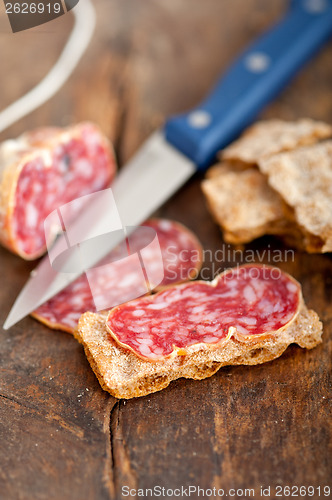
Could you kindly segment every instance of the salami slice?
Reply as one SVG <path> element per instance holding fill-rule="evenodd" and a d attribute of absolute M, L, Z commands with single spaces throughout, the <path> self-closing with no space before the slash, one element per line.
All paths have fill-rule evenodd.
<path fill-rule="evenodd" d="M 297 316 L 301 303 L 301 287 L 295 280 L 277 268 L 261 265 L 245 265 L 227 271 L 218 276 L 213 282 L 198 281 L 168 288 L 156 295 L 136 300 L 116 307 L 110 311 L 106 325 L 109 332 L 118 344 L 133 351 L 138 357 L 152 361 L 176 355 L 184 355 L 200 348 L 203 344 L 212 348 L 218 348 L 232 337 L 241 342 L 248 342 L 272 336 L 289 325 Z"/>
<path fill-rule="evenodd" d="M 164 278 L 157 289 L 161 289 L 173 284 L 183 282 L 196 277 L 202 265 L 202 248 L 196 236 L 187 228 L 176 222 L 163 219 L 152 219 L 143 224 L 156 230 L 160 246 L 164 269 Z M 80 316 L 87 311 L 96 311 L 87 276 L 83 275 L 70 285 L 36 310 L 32 315 L 37 319 L 51 328 L 72 332 L 76 327 Z M 137 271 L 135 256 L 137 251 L 144 243 L 136 240 L 132 250 L 132 258 L 120 259 L 118 249 L 113 250 L 110 255 L 106 257 L 105 261 L 114 261 L 111 268 L 101 267 L 103 271 L 103 285 L 106 281 L 107 287 L 103 286 L 101 293 L 106 294 L 108 302 L 120 303 L 119 296 L 124 301 L 130 299 L 132 289 L 140 291 L 137 296 L 146 294 L 145 283 L 141 273 Z M 153 247 L 150 252 L 146 253 L 144 263 L 147 269 L 151 269 L 155 263 L 159 263 L 160 255 Z"/>
<path fill-rule="evenodd" d="M 6 141 L 0 148 L 0 242 L 15 253 L 28 260 L 37 258 L 47 250 L 44 230 L 44 220 L 54 210 L 60 206 L 80 197 L 106 188 L 113 178 L 116 170 L 113 152 L 107 140 L 95 125 L 88 123 L 83 123 L 66 129 L 52 128 L 39 129 L 25 134 L 14 141 Z"/>

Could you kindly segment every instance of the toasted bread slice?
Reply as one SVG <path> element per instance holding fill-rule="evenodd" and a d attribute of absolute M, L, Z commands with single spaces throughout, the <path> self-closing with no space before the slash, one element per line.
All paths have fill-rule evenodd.
<path fill-rule="evenodd" d="M 282 153 L 259 161 L 259 169 L 266 177 L 270 189 L 274 190 L 294 212 L 295 221 L 303 234 L 305 246 L 308 252 L 332 252 L 332 206 L 331 202 L 332 192 L 332 139 L 322 143 L 300 148 L 286 153 Z"/>
<path fill-rule="evenodd" d="M 252 164 L 256 164 L 260 160 L 285 151 L 290 151 L 303 146 L 314 144 L 322 140 L 332 136 L 332 128 L 330 124 L 305 118 L 293 122 L 280 120 L 276 119 L 257 122 L 247 129 L 241 136 L 241 137 L 230 145 L 221 152 L 222 159 Z"/>
<path fill-rule="evenodd" d="M 224 240 L 228 243 L 236 244 L 248 242 L 265 234 L 284 234 L 286 223 L 284 215 L 284 203 L 281 197 L 269 186 L 265 177 L 255 166 L 242 170 L 233 167 L 231 163 L 225 162 L 211 169 L 212 173 L 202 183 L 202 189 L 207 201 L 208 207 L 213 217 L 223 230 Z"/>
<path fill-rule="evenodd" d="M 303 118 L 295 122 L 286 122 L 279 120 L 259 122 L 250 127 L 240 138 L 225 149 L 221 154 L 223 161 L 209 170 L 202 184 L 202 188 L 210 212 L 223 231 L 224 239 L 227 243 L 240 244 L 249 242 L 265 234 L 279 235 L 289 245 L 311 253 L 320 252 L 328 252 L 332 250 L 332 213 L 331 209 L 332 149 L 332 140 L 327 140 L 331 135 L 332 129 L 330 125 Z"/>
<path fill-rule="evenodd" d="M 83 345 L 87 358 L 103 389 L 115 397 L 127 399 L 146 395 L 166 388 L 172 381 L 182 377 L 200 380 L 211 376 L 224 366 L 231 365 L 256 365 L 272 360 L 280 356 L 290 344 L 295 343 L 301 347 L 310 349 L 321 343 L 322 325 L 317 314 L 302 304 L 296 318 L 284 329 L 276 332 L 275 336 L 251 342 L 242 342 L 232 337 L 222 346 L 212 349 L 207 345 L 193 346 L 190 352 L 185 356 L 179 355 L 153 362 L 142 359 L 131 351 L 120 346 L 111 336 L 105 326 L 106 316 L 88 312 L 81 316 L 75 335 L 78 341 Z"/>

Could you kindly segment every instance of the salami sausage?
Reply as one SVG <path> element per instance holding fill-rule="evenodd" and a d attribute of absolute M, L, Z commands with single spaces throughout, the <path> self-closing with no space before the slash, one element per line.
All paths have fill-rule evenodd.
<path fill-rule="evenodd" d="M 248 342 L 272 336 L 289 325 L 297 316 L 301 303 L 301 287 L 295 280 L 277 268 L 261 265 L 245 265 L 227 271 L 218 276 L 213 282 L 198 281 L 168 288 L 153 296 L 142 298 L 113 308 L 108 315 L 106 326 L 110 334 L 120 346 L 131 350 L 141 358 L 153 361 L 176 355 L 185 355 L 193 350 L 198 349 L 204 344 L 210 348 L 218 348 L 232 337 L 241 342 Z"/>
<path fill-rule="evenodd" d="M 164 278 L 157 288 L 159 290 L 173 284 L 183 282 L 196 277 L 202 265 L 202 248 L 196 236 L 184 226 L 176 222 L 163 219 L 152 219 L 143 224 L 157 231 L 164 269 Z M 83 275 L 66 288 L 36 310 L 32 315 L 37 319 L 52 328 L 72 332 L 76 327 L 80 316 L 87 311 L 96 311 L 87 276 Z M 113 262 L 111 268 L 100 264 L 102 273 L 102 288 L 100 293 L 106 295 L 109 303 L 113 300 L 115 305 L 132 298 L 131 293 L 133 289 L 138 296 L 146 293 L 145 283 L 141 274 L 137 269 L 135 255 L 138 249 L 143 246 L 145 242 L 139 241 L 139 235 L 133 243 L 132 254 L 129 258 L 119 258 L 118 248 L 114 250 L 103 260 Z M 147 269 L 153 269 L 154 263 L 159 263 L 160 255 L 154 247 L 146 253 L 144 264 Z"/>
<path fill-rule="evenodd" d="M 70 201 L 108 187 L 115 174 L 116 169 L 114 157 L 110 144 L 95 125 L 88 123 L 83 123 L 66 129 L 52 128 L 39 129 L 25 134 L 16 140 L 4 142 L 0 149 L 0 240 L 2 244 L 15 253 L 28 260 L 37 258 L 47 250 L 44 230 L 44 220 L 53 210 Z"/>

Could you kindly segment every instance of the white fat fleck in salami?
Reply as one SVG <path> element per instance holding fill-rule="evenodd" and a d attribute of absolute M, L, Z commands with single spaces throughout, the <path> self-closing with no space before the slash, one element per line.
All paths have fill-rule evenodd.
<path fill-rule="evenodd" d="M 29 260 L 37 258 L 46 251 L 46 240 L 44 232 L 44 221 L 53 210 L 75 199 L 108 187 L 115 174 L 116 166 L 113 153 L 108 141 L 94 124 L 83 123 L 66 129 L 52 128 L 39 129 L 25 134 L 15 141 L 7 141 L 0 147 L 0 240 L 2 244 L 25 259 Z M 77 215 L 78 207 L 73 207 L 73 213 L 67 216 L 73 218 Z"/>
<path fill-rule="evenodd" d="M 218 347 L 233 335 L 240 341 L 245 342 L 272 335 L 284 328 L 297 316 L 301 302 L 301 289 L 299 284 L 287 274 L 268 266 L 258 265 L 239 266 L 222 274 L 213 282 L 205 282 L 199 281 L 169 288 L 153 296 L 135 300 L 116 307 L 110 311 L 107 321 L 107 327 L 111 335 L 120 345 L 133 351 L 137 356 L 151 360 L 160 359 L 177 353 L 183 356 L 192 345 L 205 344 L 211 348 Z M 145 339 L 149 339 L 149 344 L 140 342 L 138 332 L 145 331 Z"/>
<path fill-rule="evenodd" d="M 202 264 L 202 248 L 195 235 L 185 227 L 177 222 L 161 219 L 151 219 L 143 224 L 152 228 L 156 231 L 158 237 L 164 269 L 164 280 L 159 284 L 158 289 L 195 278 Z M 38 308 L 32 315 L 37 319 L 51 327 L 70 332 L 74 330 L 81 315 L 87 311 L 96 311 L 94 300 L 91 293 L 87 277 L 83 275 L 50 300 Z M 105 266 L 97 268 L 96 281 L 100 291 L 94 292 L 94 297 L 101 300 L 105 296 L 110 304 L 116 305 L 132 298 L 132 290 L 139 291 L 136 297 L 148 293 L 143 273 L 138 271 L 136 265 L 137 259 L 119 258 L 119 253 L 116 249 L 104 259 L 108 262 L 114 260 L 111 268 Z M 144 254 L 144 265 L 150 270 L 156 262 L 160 266 L 160 255 L 158 249 L 153 246 L 151 251 Z M 179 260 L 174 264 L 173 256 L 169 252 L 169 247 L 177 256 L 184 249 L 181 243 L 184 235 L 185 237 L 188 260 L 183 261 Z M 145 315 L 145 309 L 138 309 L 133 312 L 134 317 L 139 318 Z M 145 332 L 146 328 L 136 327 L 136 333 Z M 141 248 L 140 241 L 135 241 L 135 247 Z M 152 304 L 156 309 L 161 308 L 162 304 Z M 124 326 L 121 320 L 118 324 L 119 328 Z M 101 295 L 96 297 L 96 293 Z"/>
<path fill-rule="evenodd" d="M 26 226 L 32 229 L 33 229 L 37 226 L 39 217 L 38 216 L 38 211 L 34 204 L 27 204 L 26 209 Z"/>

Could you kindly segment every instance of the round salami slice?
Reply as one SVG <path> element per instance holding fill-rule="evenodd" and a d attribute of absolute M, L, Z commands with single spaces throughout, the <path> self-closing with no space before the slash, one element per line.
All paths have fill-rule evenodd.
<path fill-rule="evenodd" d="M 190 280 L 197 277 L 202 264 L 202 247 L 195 235 L 188 229 L 179 223 L 164 219 L 151 219 L 143 224 L 153 229 L 157 233 L 160 249 L 152 247 L 144 256 L 144 265 L 146 269 L 152 269 L 160 263 L 160 250 L 164 272 L 164 278 L 155 290 L 159 290 L 174 284 Z M 121 258 L 121 252 L 118 248 L 112 251 L 103 261 L 97 271 L 102 277 L 100 294 L 106 295 L 108 304 L 115 305 L 133 298 L 132 293 L 136 297 L 147 294 L 142 268 L 137 266 L 137 250 L 141 249 L 145 244 L 138 232 L 137 238 L 132 240 L 133 244 L 132 253 L 128 258 Z M 66 288 L 36 310 L 31 315 L 51 328 L 72 332 L 76 327 L 80 316 L 87 311 L 96 312 L 95 302 L 92 295 L 89 281 L 86 275 L 83 275 Z M 112 266 L 104 266 L 103 262 L 112 262 Z M 103 297 L 99 298 L 100 303 Z"/>
<path fill-rule="evenodd" d="M 110 144 L 95 125 L 88 123 L 84 123 L 64 129 L 52 128 L 39 129 L 25 134 L 16 140 L 4 142 L 0 149 L 0 242 L 15 253 L 28 260 L 37 258 L 46 251 L 46 242 L 44 230 L 44 220 L 55 209 L 75 199 L 108 187 L 115 174 L 116 169 L 114 157 Z"/>
<path fill-rule="evenodd" d="M 221 274 L 212 282 L 198 281 L 168 288 L 153 296 L 132 301 L 116 307 L 110 311 L 107 321 L 107 329 L 118 344 L 133 351 L 139 357 L 153 361 L 175 355 L 184 355 L 202 347 L 213 348 L 218 347 L 233 336 L 242 342 L 254 342 L 273 335 L 288 326 L 297 316 L 301 302 L 301 287 L 295 280 L 277 268 L 261 265 L 246 265 L 231 269 Z"/>
<path fill-rule="evenodd" d="M 156 231 L 158 238 L 163 259 L 164 271 L 164 277 L 161 283 L 156 290 L 160 290 L 167 286 L 182 283 L 197 278 L 202 265 L 203 257 L 203 250 L 200 242 L 193 232 L 183 225 L 175 221 L 155 218 L 145 222 L 144 225 L 150 227 Z"/>

